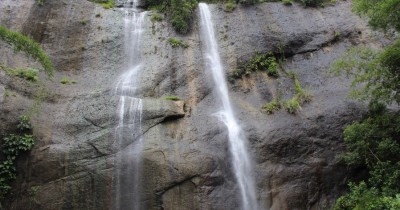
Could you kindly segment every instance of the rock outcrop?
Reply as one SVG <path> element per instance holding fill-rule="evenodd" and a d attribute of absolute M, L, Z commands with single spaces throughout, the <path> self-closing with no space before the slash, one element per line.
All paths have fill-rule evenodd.
<path fill-rule="evenodd" d="M 282 110 L 270 116 L 262 112 L 260 107 L 280 94 L 286 99 L 294 94 L 293 80 L 283 74 L 280 78 L 272 78 L 260 71 L 229 85 L 231 99 L 239 121 L 249 140 L 249 149 L 255 161 L 255 172 L 258 199 L 265 209 L 324 209 L 330 207 L 345 188 L 345 182 L 350 171 L 339 162 L 338 155 L 343 149 L 341 134 L 344 126 L 360 118 L 364 112 L 363 106 L 346 98 L 350 83 L 348 79 L 331 76 L 327 71 L 331 62 L 352 45 L 370 41 L 364 23 L 352 14 L 349 1 L 338 1 L 336 5 L 318 9 L 304 8 L 299 5 L 285 6 L 280 3 L 265 3 L 252 6 L 239 6 L 233 13 L 225 13 L 220 5 L 212 5 L 212 10 L 222 58 L 226 72 L 233 71 L 239 63 L 247 60 L 256 52 L 284 52 L 288 57 L 282 65 L 287 72 L 294 72 L 303 86 L 312 92 L 313 100 L 303 105 L 301 111 L 294 115 Z M 0 73 L 0 133 L 4 134 L 11 130 L 18 116 L 29 111 L 33 114 L 34 133 L 38 141 L 31 152 L 18 160 L 18 176 L 11 195 L 4 205 L 9 209 L 83 209 L 90 210 L 111 209 L 113 205 L 113 185 L 114 159 L 118 151 L 113 148 L 117 98 L 113 91 L 116 80 L 127 68 L 123 53 L 123 12 L 118 8 L 106 10 L 96 4 L 83 0 L 46 0 L 41 7 L 33 0 L 3 0 L 0 6 L 0 24 L 28 35 L 40 43 L 49 54 L 57 70 L 54 81 L 40 75 L 46 90 L 40 86 Z M 150 22 L 151 11 L 147 17 L 142 50 L 145 67 L 138 79 L 144 104 L 143 134 L 144 142 L 142 180 L 143 209 L 239 209 L 238 190 L 232 173 L 226 127 L 213 115 L 220 107 L 209 70 L 205 69 L 197 15 L 191 33 L 186 36 L 177 35 L 167 22 Z M 41 66 L 23 54 L 14 54 L 13 50 L 0 42 L 0 62 L 11 67 Z M 169 37 L 178 37 L 189 44 L 188 48 L 172 48 L 167 41 Z M 178 95 L 185 103 L 162 100 L 167 95 Z M 75 80 L 76 84 L 64 85 L 59 82 L 63 75 Z M 39 89 L 46 97 L 39 107 L 36 103 Z"/>

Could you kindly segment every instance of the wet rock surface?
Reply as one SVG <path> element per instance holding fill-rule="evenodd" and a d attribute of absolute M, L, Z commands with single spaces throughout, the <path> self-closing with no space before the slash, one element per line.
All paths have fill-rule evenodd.
<path fill-rule="evenodd" d="M 350 79 L 335 77 L 327 72 L 331 62 L 352 45 L 371 41 L 365 26 L 350 10 L 350 2 L 340 1 L 336 5 L 318 9 L 306 8 L 296 5 L 288 7 L 278 3 L 266 3 L 254 6 L 239 6 L 233 13 L 225 13 L 220 5 L 211 6 L 225 72 L 230 72 L 257 52 L 284 52 L 289 56 L 283 64 L 283 69 L 296 73 L 300 83 L 313 94 L 312 102 L 302 105 L 302 110 L 293 115 L 282 110 L 270 116 L 261 111 L 261 106 L 280 94 L 286 99 L 295 93 L 293 81 L 284 74 L 278 78 L 271 78 L 261 71 L 229 84 L 230 95 L 238 120 L 246 134 L 255 164 L 255 173 L 258 199 L 265 209 L 328 209 L 344 189 L 349 170 L 339 163 L 338 155 L 343 149 L 341 133 L 344 126 L 360 118 L 365 110 L 362 105 L 346 98 L 350 83 Z M 47 88 L 47 96 L 33 116 L 34 133 L 38 141 L 31 152 L 18 160 L 18 176 L 11 195 L 4 204 L 8 209 L 111 209 L 113 205 L 113 176 L 115 165 L 115 132 L 118 97 L 113 92 L 118 76 L 127 70 L 123 44 L 124 13 L 118 8 L 107 10 L 96 4 L 82 0 L 47 0 L 42 7 L 33 0 L 16 1 L 6 0 L 0 4 L 0 24 L 28 35 L 40 43 L 49 54 L 57 70 L 53 82 L 41 74 L 41 79 Z M 142 50 L 145 67 L 138 79 L 141 83 L 140 97 L 144 99 L 143 122 L 143 135 L 144 140 L 142 180 L 143 209 L 239 209 L 240 203 L 231 165 L 226 128 L 213 114 L 219 111 L 219 104 L 209 70 L 205 69 L 197 15 L 195 16 L 193 30 L 186 36 L 176 35 L 168 22 L 150 22 L 151 11 L 147 17 Z M 35 102 L 37 87 L 20 79 L 0 73 L 0 134 L 11 131 L 17 117 L 31 109 Z M 22 53 L 15 54 L 10 48 L 1 46 L 0 62 L 10 67 L 41 67 Z M 189 44 L 189 48 L 172 48 L 167 40 L 171 37 L 177 37 Z M 59 82 L 63 76 L 76 80 L 76 84 L 64 85 Z M 166 101 L 162 97 L 177 95 L 185 102 Z M 11 93 L 8 97 L 4 93 L 5 88 Z"/>

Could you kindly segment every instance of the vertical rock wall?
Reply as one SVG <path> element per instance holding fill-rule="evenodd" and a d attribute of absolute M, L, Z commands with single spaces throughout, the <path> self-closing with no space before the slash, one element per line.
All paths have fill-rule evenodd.
<path fill-rule="evenodd" d="M 350 2 L 339 1 L 336 5 L 318 9 L 304 8 L 298 5 L 288 7 L 278 3 L 267 3 L 246 7 L 239 6 L 233 13 L 225 13 L 220 5 L 212 5 L 212 12 L 218 35 L 221 55 L 227 72 L 233 71 L 240 62 L 248 60 L 255 52 L 283 51 L 290 56 L 283 64 L 284 70 L 296 73 L 301 84 L 313 94 L 313 101 L 304 105 L 299 113 L 292 115 L 283 110 L 271 115 L 261 112 L 261 106 L 280 94 L 289 99 L 294 93 L 293 81 L 282 72 L 279 79 L 269 77 L 263 72 L 254 73 L 229 85 L 231 99 L 240 122 L 248 138 L 256 165 L 257 195 L 264 209 L 324 209 L 329 207 L 343 190 L 348 171 L 338 160 L 337 156 L 343 149 L 341 138 L 342 127 L 362 116 L 363 106 L 346 99 L 350 80 L 331 76 L 327 72 L 330 62 L 352 45 L 371 41 L 363 24 L 350 12 Z M 0 24 L 28 35 L 40 43 L 49 54 L 57 70 L 54 81 L 41 77 L 48 90 L 46 99 L 33 117 L 34 129 L 37 143 L 31 152 L 18 160 L 18 177 L 12 193 L 5 204 L 8 209 L 110 209 L 112 205 L 112 179 L 115 150 L 114 143 L 116 100 L 113 90 L 117 77 L 124 71 L 123 38 L 123 12 L 117 8 L 108 10 L 86 0 L 46 0 L 41 7 L 33 0 L 14 1 L 2 0 L 0 7 Z M 142 52 L 146 65 L 141 78 L 141 96 L 144 100 L 144 159 L 142 196 L 144 209 L 239 209 L 238 192 L 232 172 L 226 128 L 212 114 L 218 111 L 218 103 L 210 73 L 204 67 L 197 14 L 191 32 L 186 36 L 177 35 L 166 21 L 150 22 L 151 11 L 147 18 Z M 17 78 L 0 73 L 0 100 L 0 132 L 4 134 L 11 130 L 17 116 L 29 110 L 35 102 L 37 87 Z M 40 66 L 23 54 L 15 55 L 9 47 L 0 43 L 0 62 L 11 67 Z M 175 36 L 190 44 L 188 48 L 172 48 L 167 40 Z M 185 103 L 164 101 L 163 96 L 178 95 Z M 62 85 L 59 80 L 65 75 L 78 84 Z M 12 96 L 3 96 L 7 90 Z"/>

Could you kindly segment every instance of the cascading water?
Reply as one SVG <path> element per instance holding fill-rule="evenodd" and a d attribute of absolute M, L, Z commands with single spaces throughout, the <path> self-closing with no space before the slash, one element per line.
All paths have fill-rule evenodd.
<path fill-rule="evenodd" d="M 242 131 L 236 120 L 229 100 L 228 91 L 218 50 L 218 47 L 213 27 L 213 24 L 210 11 L 208 5 L 204 3 L 199 4 L 201 19 L 201 29 L 202 37 L 204 37 L 206 50 L 205 55 L 208 61 L 206 66 L 211 69 L 214 81 L 217 86 L 218 93 L 222 103 L 222 110 L 216 114 L 220 120 L 224 122 L 228 129 L 229 135 L 230 149 L 232 157 L 232 163 L 234 167 L 234 171 L 240 190 L 242 202 L 242 210 L 257 210 L 258 206 L 256 196 L 254 179 L 252 173 L 252 163 L 249 157 L 247 150 L 246 140 Z"/>
<path fill-rule="evenodd" d="M 142 129 L 141 125 L 142 115 L 142 100 L 136 96 L 138 84 L 137 77 L 143 66 L 140 59 L 140 44 L 146 12 L 141 12 L 136 8 L 137 0 L 133 1 L 129 1 L 117 2 L 125 5 L 122 9 L 125 14 L 124 20 L 125 24 L 124 44 L 127 61 L 127 71 L 119 77 L 116 87 L 116 93 L 119 97 L 119 101 L 117 113 L 118 124 L 115 131 L 116 147 L 118 151 L 115 158 L 115 172 L 113 177 L 114 199 L 113 209 L 129 210 L 136 210 L 141 209 L 141 184 L 142 154 L 143 143 L 141 135 Z"/>

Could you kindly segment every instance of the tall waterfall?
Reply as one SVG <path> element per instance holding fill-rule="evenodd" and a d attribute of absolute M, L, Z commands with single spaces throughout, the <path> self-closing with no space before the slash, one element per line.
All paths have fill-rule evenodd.
<path fill-rule="evenodd" d="M 118 152 L 115 158 L 115 172 L 113 177 L 114 197 L 114 209 L 123 210 L 137 210 L 141 209 L 141 187 L 142 155 L 143 143 L 141 135 L 142 131 L 141 121 L 142 119 L 142 100 L 136 96 L 138 84 L 137 77 L 143 66 L 140 56 L 140 49 L 141 37 L 143 30 L 143 24 L 145 20 L 146 13 L 136 9 L 137 0 L 133 1 L 123 1 L 124 5 L 123 11 L 125 14 L 124 21 L 125 25 L 124 42 L 125 53 L 127 61 L 127 71 L 121 75 L 117 83 L 115 91 L 119 98 L 117 113 L 117 124 L 115 132 L 115 145 Z"/>
<path fill-rule="evenodd" d="M 247 142 L 242 131 L 235 118 L 230 102 L 223 69 L 221 62 L 214 30 L 210 11 L 208 5 L 204 3 L 199 4 L 201 19 L 201 26 L 202 40 L 205 40 L 205 46 L 206 48 L 205 55 L 207 59 L 207 67 L 212 70 L 213 79 L 217 87 L 218 93 L 222 103 L 222 110 L 216 114 L 222 122 L 227 126 L 229 134 L 230 149 L 232 157 L 232 162 L 235 176 L 240 189 L 242 205 L 242 210 L 257 210 L 258 206 L 255 189 L 255 184 L 252 172 L 252 164 L 247 149 Z"/>

